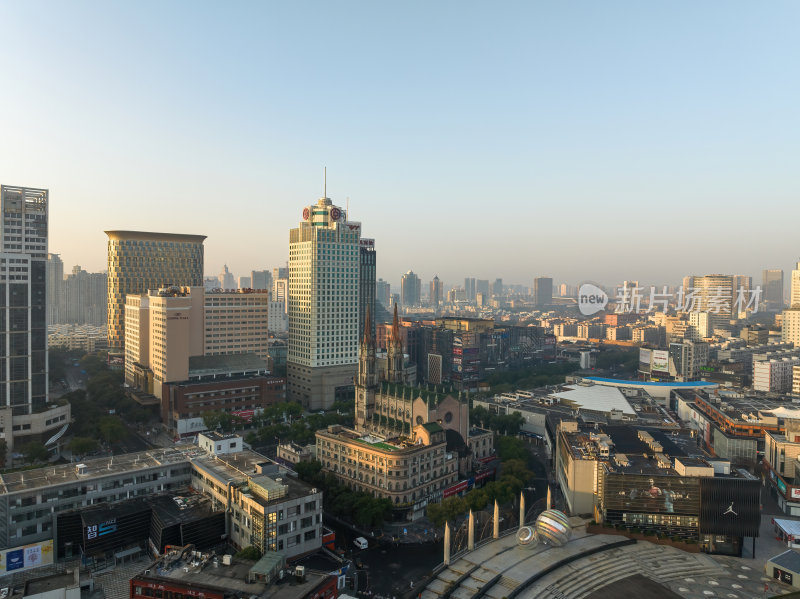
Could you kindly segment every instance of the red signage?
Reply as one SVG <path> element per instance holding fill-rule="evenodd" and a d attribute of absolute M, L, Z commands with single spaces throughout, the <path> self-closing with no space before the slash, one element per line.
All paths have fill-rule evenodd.
<path fill-rule="evenodd" d="M 233 411 L 232 414 L 237 416 L 241 418 L 247 422 L 251 422 L 255 414 L 255 410 L 241 410 L 239 411 Z"/>
<path fill-rule="evenodd" d="M 448 488 L 443 491 L 443 498 L 447 498 L 455 495 L 467 489 L 468 485 L 468 481 L 462 481 Z"/>

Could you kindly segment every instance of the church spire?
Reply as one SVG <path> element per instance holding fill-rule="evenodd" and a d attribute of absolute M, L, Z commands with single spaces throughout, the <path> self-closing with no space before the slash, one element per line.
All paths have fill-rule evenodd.
<path fill-rule="evenodd" d="M 387 349 L 387 378 L 389 382 L 395 383 L 399 383 L 403 382 L 404 356 L 400 334 L 397 304 L 394 305 L 394 316 L 391 334 Z"/>

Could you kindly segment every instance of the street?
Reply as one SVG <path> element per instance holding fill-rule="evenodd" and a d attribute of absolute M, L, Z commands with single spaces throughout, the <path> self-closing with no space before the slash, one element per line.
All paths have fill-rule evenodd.
<path fill-rule="evenodd" d="M 353 539 L 361 535 L 345 527 L 325 522 L 327 526 L 336 532 L 336 546 L 346 551 L 346 558 L 352 560 L 357 573 L 358 591 L 364 593 L 368 592 L 387 597 L 398 596 L 410 588 L 412 582 L 416 584 L 431 572 L 443 559 L 443 540 L 421 544 L 394 544 L 382 541 L 377 543 L 370 540 L 369 549 L 357 550 L 353 544 Z"/>

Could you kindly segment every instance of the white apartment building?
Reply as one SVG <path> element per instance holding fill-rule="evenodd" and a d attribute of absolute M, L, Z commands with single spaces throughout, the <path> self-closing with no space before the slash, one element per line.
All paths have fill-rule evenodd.
<path fill-rule="evenodd" d="M 287 359 L 288 398 L 302 403 L 306 408 L 314 410 L 329 408 L 337 398 L 351 397 L 358 356 L 358 344 L 361 224 L 347 221 L 346 213 L 326 197 L 303 209 L 303 219 L 298 227 L 290 231 L 288 294 L 289 340 Z"/>
<path fill-rule="evenodd" d="M 791 272 L 790 300 L 789 305 L 790 309 L 795 306 L 800 307 L 800 262 L 798 262 L 795 269 Z"/>
<path fill-rule="evenodd" d="M 710 338 L 713 334 L 713 324 L 709 312 L 689 312 L 689 324 L 695 329 L 698 339 Z"/>
<path fill-rule="evenodd" d="M 792 393 L 795 395 L 800 395 L 800 365 L 794 365 L 792 371 L 793 369 L 792 378 Z"/>
<path fill-rule="evenodd" d="M 753 388 L 757 391 L 787 393 L 791 391 L 793 387 L 793 369 L 800 364 L 800 358 L 786 358 L 778 360 L 766 360 L 754 361 L 753 366 Z"/>
<path fill-rule="evenodd" d="M 268 308 L 268 325 L 269 333 L 284 333 L 288 331 L 288 315 L 286 311 L 285 299 L 278 301 L 269 301 Z"/>
<path fill-rule="evenodd" d="M 793 343 L 795 347 L 800 347 L 800 303 L 797 307 L 784 310 L 782 314 L 782 324 L 781 341 L 785 343 Z M 793 270 L 793 278 L 794 272 L 798 272 Z M 794 290 L 794 281 L 793 288 Z"/>

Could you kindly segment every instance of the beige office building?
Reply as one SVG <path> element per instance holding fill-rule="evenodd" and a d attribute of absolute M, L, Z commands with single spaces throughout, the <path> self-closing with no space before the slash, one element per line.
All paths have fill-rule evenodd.
<path fill-rule="evenodd" d="M 222 355 L 254 353 L 266 362 L 268 356 L 268 339 L 269 291 L 241 289 L 237 291 L 206 292 L 204 303 L 204 355 Z"/>
<path fill-rule="evenodd" d="M 108 341 L 111 352 L 122 350 L 124 345 L 125 298 L 129 294 L 146 294 L 149 290 L 171 285 L 186 286 L 203 286 L 203 242 L 206 236 L 130 231 L 106 231 L 108 238 Z"/>
<path fill-rule="evenodd" d="M 800 347 L 800 304 L 797 307 L 783 310 L 782 317 L 781 342 L 785 343 L 793 343 L 795 347 Z"/>
<path fill-rule="evenodd" d="M 248 290 L 206 292 L 203 287 L 168 287 L 157 290 L 152 290 L 146 295 L 128 295 L 125 308 L 125 369 L 126 383 L 161 398 L 163 383 L 187 380 L 189 373 L 189 358 L 193 356 L 213 355 L 254 354 L 266 362 L 268 351 L 267 315 L 268 305 L 268 293 Z"/>

